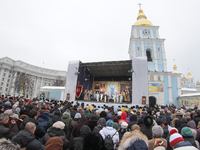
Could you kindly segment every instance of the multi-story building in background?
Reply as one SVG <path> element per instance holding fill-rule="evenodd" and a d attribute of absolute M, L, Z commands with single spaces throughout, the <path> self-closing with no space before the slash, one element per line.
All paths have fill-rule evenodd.
<path fill-rule="evenodd" d="M 53 70 L 35 66 L 21 61 L 19 60 L 16 61 L 12 59 L 7 57 L 2 57 L 4 58 L 0 58 L 0 95 L 4 95 L 5 96 L 9 95 L 14 96 L 23 96 L 27 98 L 32 98 L 36 97 L 40 98 L 40 88 L 44 86 L 65 86 L 66 79 L 67 73 L 66 71 Z"/>

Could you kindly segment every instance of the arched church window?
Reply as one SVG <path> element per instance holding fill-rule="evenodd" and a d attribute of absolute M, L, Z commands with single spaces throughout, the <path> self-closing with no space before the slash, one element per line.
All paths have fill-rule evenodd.
<path fill-rule="evenodd" d="M 150 81 L 154 81 L 154 76 L 152 75 L 150 75 Z"/>
<path fill-rule="evenodd" d="M 147 59 L 148 61 L 152 61 L 151 50 L 152 49 L 147 49 L 146 52 Z"/>
<path fill-rule="evenodd" d="M 161 79 L 159 75 L 158 77 L 158 81 L 161 81 Z"/>
<path fill-rule="evenodd" d="M 140 51 L 140 47 L 138 45 L 137 50 Z"/>
<path fill-rule="evenodd" d="M 160 47 L 158 47 L 158 52 L 160 52 Z"/>

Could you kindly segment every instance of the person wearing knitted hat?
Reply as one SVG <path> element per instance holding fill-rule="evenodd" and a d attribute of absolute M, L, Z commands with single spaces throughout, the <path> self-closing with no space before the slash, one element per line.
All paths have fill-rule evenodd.
<path fill-rule="evenodd" d="M 164 140 L 164 144 L 166 148 L 167 146 L 167 140 L 163 138 L 162 139 L 163 133 L 163 128 L 160 126 L 158 125 L 156 125 L 152 127 L 152 136 L 153 138 L 152 139 L 148 141 L 148 150 L 153 150 L 154 148 L 154 144 L 156 139 L 158 138 L 162 140 L 163 142 Z"/>
<path fill-rule="evenodd" d="M 63 140 L 59 137 L 53 137 L 49 139 L 45 145 L 45 149 L 48 150 L 62 150 L 63 146 Z"/>
<path fill-rule="evenodd" d="M 189 141 L 185 141 L 182 136 L 182 135 L 179 134 L 179 133 L 175 133 L 171 135 L 169 139 L 170 145 L 174 150 L 196 150 L 198 149 L 193 146 L 192 145 Z"/>
<path fill-rule="evenodd" d="M 112 137 L 113 141 L 113 142 L 115 145 L 116 147 L 116 145 L 119 141 L 119 134 L 116 129 L 113 128 L 113 122 L 110 118 L 106 123 L 106 127 L 102 127 L 104 128 L 99 132 L 103 139 L 105 139 L 106 136 L 110 135 Z"/>
<path fill-rule="evenodd" d="M 183 137 L 185 141 L 189 141 L 194 147 L 199 148 L 199 142 L 195 140 L 192 134 L 192 130 L 188 127 L 183 127 L 181 130 L 181 134 Z"/>

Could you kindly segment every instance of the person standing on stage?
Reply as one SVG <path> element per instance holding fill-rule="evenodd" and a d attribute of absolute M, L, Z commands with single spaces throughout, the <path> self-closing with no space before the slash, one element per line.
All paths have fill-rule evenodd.
<path fill-rule="evenodd" d="M 123 100 L 126 101 L 127 101 L 126 93 L 124 89 L 123 94 Z"/>
<path fill-rule="evenodd" d="M 99 102 L 99 93 L 97 91 L 96 96 L 97 102 Z"/>
<path fill-rule="evenodd" d="M 119 97 L 120 97 L 120 103 L 122 103 L 123 99 L 123 94 L 122 91 Z"/>

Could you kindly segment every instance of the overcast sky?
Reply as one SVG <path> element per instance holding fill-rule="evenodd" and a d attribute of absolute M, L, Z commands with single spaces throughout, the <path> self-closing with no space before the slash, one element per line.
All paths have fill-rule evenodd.
<path fill-rule="evenodd" d="M 200 52 L 199 46 L 200 40 L 200 12 L 199 8 L 200 4 L 200 0 L 194 0 L 190 1 L 186 0 L 118 0 L 0 0 L 0 57 L 10 57 L 11 59 L 24 61 L 30 64 L 51 69 L 63 70 L 67 71 L 68 61 L 77 60 L 84 62 L 127 60 L 129 59 L 128 51 L 131 27 L 136 21 L 139 8 L 138 3 L 142 3 L 142 9 L 147 17 L 155 26 L 160 26 L 159 31 L 160 38 L 165 38 L 165 47 L 168 71 L 173 71 L 174 58 L 179 71 L 186 75 L 189 69 L 194 77 L 195 81 L 200 80 L 200 58 L 199 60 Z"/>

